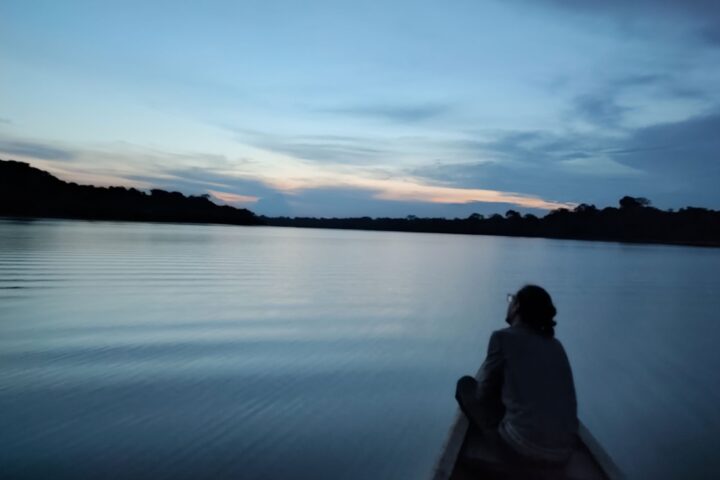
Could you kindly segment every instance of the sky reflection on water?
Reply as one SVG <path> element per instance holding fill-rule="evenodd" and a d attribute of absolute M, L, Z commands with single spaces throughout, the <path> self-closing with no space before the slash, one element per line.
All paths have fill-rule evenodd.
<path fill-rule="evenodd" d="M 475 371 L 483 357 L 489 332 L 502 326 L 506 294 L 526 282 L 539 282 L 551 292 L 558 307 L 558 336 L 565 344 L 574 369 L 582 419 L 632 478 L 714 477 L 720 472 L 713 445 L 720 428 L 717 342 L 720 336 L 716 312 L 720 310 L 720 250 L 534 239 L 394 233 L 99 222 L 0 220 L 0 444 L 0 465 L 11 478 L 109 476 L 120 478 L 425 478 L 429 473 L 454 414 L 453 385 L 458 376 Z"/>

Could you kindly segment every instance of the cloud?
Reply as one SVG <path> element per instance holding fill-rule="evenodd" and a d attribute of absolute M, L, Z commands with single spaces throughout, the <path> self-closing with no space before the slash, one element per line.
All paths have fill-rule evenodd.
<path fill-rule="evenodd" d="M 706 43 L 714 45 L 720 46 L 720 25 L 715 24 L 706 27 L 700 30 L 699 35 Z"/>
<path fill-rule="evenodd" d="M 654 86 L 660 83 L 664 83 L 668 80 L 668 76 L 666 75 L 654 73 L 649 73 L 645 74 L 632 74 L 616 78 L 610 80 L 608 87 L 613 89 L 618 88 Z"/>
<path fill-rule="evenodd" d="M 352 117 L 365 117 L 376 118 L 392 122 L 403 123 L 413 123 L 427 120 L 442 116 L 451 111 L 451 106 L 446 104 L 430 104 L 404 105 L 368 105 L 322 110 L 325 112 L 344 115 Z"/>
<path fill-rule="evenodd" d="M 542 209 L 570 208 L 574 204 L 550 201 L 531 195 L 493 190 L 472 188 L 459 188 L 424 184 L 419 182 L 408 182 L 386 181 L 377 185 L 379 190 L 375 197 L 381 199 L 403 201 L 421 201 L 431 203 L 459 204 L 480 202 L 493 203 L 505 203 L 529 208 Z"/>
<path fill-rule="evenodd" d="M 602 14 L 626 24 L 628 20 L 645 20 L 649 18 L 675 24 L 684 23 L 688 24 L 694 33 L 695 39 L 711 46 L 720 46 L 720 3 L 714 0 L 636 0 L 632 1 L 620 0 L 586 1 L 570 0 L 544 0 L 544 3 L 569 11 L 593 15 Z"/>
<path fill-rule="evenodd" d="M 362 199 L 373 204 L 378 201 L 414 204 L 446 204 L 497 203 L 533 209 L 548 209 L 571 207 L 573 203 L 549 201 L 534 195 L 475 188 L 452 187 L 428 183 L 416 178 L 380 178 L 347 173 L 331 172 L 317 178 L 280 179 L 268 178 L 236 177 L 222 173 L 198 169 L 169 170 L 162 176 L 132 176 L 133 179 L 164 189 L 178 189 L 186 193 L 221 192 L 226 195 L 233 195 L 256 199 L 252 208 L 262 214 L 293 215 L 302 210 L 307 215 L 319 215 L 310 211 L 310 205 L 314 204 L 318 211 L 329 210 L 315 201 L 318 197 L 317 192 L 334 192 L 337 196 L 337 206 L 343 206 L 347 215 L 355 211 L 362 215 L 363 202 L 353 206 L 347 199 L 351 197 L 358 201 Z M 336 200 L 326 199 L 331 203 Z"/>
<path fill-rule="evenodd" d="M 365 164 L 374 163 L 385 155 L 385 151 L 352 141 L 327 139 L 322 140 L 298 139 L 287 138 L 283 139 L 278 138 L 274 141 L 264 142 L 261 146 L 269 150 L 289 155 L 296 158 L 307 160 L 327 163 L 352 164 Z"/>
<path fill-rule="evenodd" d="M 612 156 L 611 152 L 618 149 L 617 137 L 610 137 L 596 133 L 582 133 L 570 132 L 563 134 L 546 131 L 510 131 L 484 135 L 494 135 L 495 138 L 460 142 L 457 147 L 466 151 L 458 156 L 474 160 L 459 162 L 438 161 L 432 164 L 410 169 L 409 173 L 432 183 L 439 183 L 453 187 L 491 189 L 506 192 L 519 192 L 545 199 L 550 198 L 556 199 L 561 203 L 579 203 L 586 202 L 602 204 L 614 203 L 620 196 L 637 191 L 647 175 L 642 169 L 620 162 Z"/>
<path fill-rule="evenodd" d="M 623 195 L 637 195 L 649 197 L 660 207 L 676 208 L 692 204 L 716 208 L 720 207 L 720 139 L 720 110 L 682 120 L 623 131 L 620 135 L 607 136 L 600 133 L 562 134 L 541 131 L 500 133 L 494 140 L 464 142 L 470 157 L 474 154 L 476 161 L 450 163 L 441 162 L 411 169 L 410 173 L 431 182 L 440 182 L 450 186 L 467 188 L 478 187 L 507 191 L 517 191 L 543 198 L 556 198 L 566 201 L 593 203 L 603 205 L 612 204 Z"/>
<path fill-rule="evenodd" d="M 248 206 L 258 213 L 270 215 L 318 215 L 322 212 L 336 212 L 337 216 L 381 214 L 380 206 L 393 213 L 412 206 L 415 210 L 402 213 L 437 212 L 485 211 L 489 208 L 552 209 L 581 203 L 612 204 L 625 194 L 646 196 L 660 206 L 675 199 L 671 207 L 679 207 L 677 198 L 686 198 L 692 203 L 714 207 L 719 201 L 713 182 L 720 183 L 716 152 L 720 152 L 720 146 L 714 135 L 720 128 L 720 114 L 694 117 L 684 121 L 605 134 L 601 130 L 563 133 L 542 130 L 481 132 L 466 138 L 425 140 L 418 149 L 429 147 L 448 153 L 443 159 L 420 167 L 394 166 L 381 162 L 367 164 L 327 162 L 312 166 L 299 162 L 265 172 L 254 161 L 229 159 L 225 156 L 205 153 L 165 152 L 121 143 L 101 149 L 67 149 L 77 161 L 36 160 L 63 170 L 64 179 L 79 181 L 91 172 L 102 182 L 84 181 L 80 183 L 135 185 L 141 188 L 161 188 L 195 195 L 209 193 L 225 202 Z M 357 136 L 305 136 L 309 143 L 327 143 L 354 146 L 368 141 Z M 393 152 L 404 152 L 397 140 L 380 139 L 373 142 L 373 152 L 366 154 L 391 157 Z M 287 137 L 256 134 L 254 138 L 271 139 L 280 143 Z M 25 142 L 53 148 L 52 142 Z M 647 78 L 627 83 L 647 83 L 655 79 Z"/>
<path fill-rule="evenodd" d="M 263 204 L 264 198 L 250 208 L 257 213 L 272 216 L 354 217 L 403 217 L 410 215 L 425 217 L 465 217 L 474 212 L 486 214 L 503 213 L 510 208 L 525 211 L 538 211 L 530 207 L 522 207 L 514 204 L 488 202 L 434 203 L 409 199 L 387 199 L 379 197 L 375 191 L 362 188 L 346 187 L 322 187 L 300 191 L 290 196 L 283 196 L 270 199 L 269 203 Z"/>
<path fill-rule="evenodd" d="M 171 190 L 178 190 L 184 193 L 196 195 L 206 193 L 219 192 L 225 195 L 233 195 L 256 198 L 274 195 L 278 193 L 276 189 L 255 178 L 236 176 L 227 172 L 217 171 L 211 168 L 193 167 L 189 168 L 177 169 L 170 168 L 158 173 L 151 173 L 127 176 L 130 179 L 151 185 L 156 188 Z"/>
<path fill-rule="evenodd" d="M 218 191 L 214 190 L 208 190 L 209 194 L 214 198 L 219 200 L 225 203 L 237 206 L 245 206 L 248 204 L 256 203 L 259 199 L 258 197 L 246 195 L 239 195 L 234 193 Z"/>
<path fill-rule="evenodd" d="M 606 0 L 602 2 L 567 0 L 544 0 L 549 3 L 565 8 L 582 11 L 616 13 L 625 13 L 634 12 L 652 15 L 668 15 L 679 14 L 694 17 L 700 19 L 709 17 L 713 20 L 717 20 L 720 16 L 720 5 L 714 0 L 667 0 L 663 1 L 653 0 L 637 0 L 630 2 L 623 0 Z"/>
<path fill-rule="evenodd" d="M 612 96 L 604 95 L 596 95 L 586 94 L 576 98 L 574 102 L 574 115 L 590 123 L 598 126 L 614 128 L 619 126 L 622 122 L 625 113 L 630 112 L 630 108 L 618 105 Z"/>
<path fill-rule="evenodd" d="M 179 191 L 186 194 L 198 195 L 208 193 L 225 202 L 248 208 L 258 214 L 272 216 L 294 216 L 300 214 L 293 200 L 301 191 L 289 193 L 271 185 L 262 179 L 249 177 L 241 177 L 208 168 L 193 167 L 181 169 L 169 169 L 161 174 L 152 174 L 131 176 L 133 180 L 161 189 Z M 231 197 L 253 199 L 252 204 L 228 202 Z M 304 214 L 313 216 L 312 209 L 308 209 Z"/>
<path fill-rule="evenodd" d="M 620 94 L 641 92 L 652 93 L 656 96 L 673 98 L 690 99 L 704 99 L 708 97 L 707 84 L 704 85 L 705 89 L 690 84 L 685 71 L 674 65 L 662 65 L 653 67 L 663 71 L 662 73 L 630 74 L 609 79 L 604 82 L 603 96 L 614 99 Z M 642 68 L 654 68 L 645 66 Z"/>
<path fill-rule="evenodd" d="M 199 152 L 174 152 L 145 147 L 125 142 L 115 142 L 89 146 L 70 145 L 49 141 L 29 141 L 19 138 L 0 137 L 0 159 L 6 154 L 8 159 L 27 161 L 38 168 L 44 169 L 66 181 L 104 186 L 115 185 L 151 188 L 163 180 L 173 179 L 172 170 L 182 171 L 198 168 L 204 171 L 213 170 L 230 171 L 247 164 L 248 160 L 240 159 L 230 160 L 225 155 Z M 176 179 L 180 185 L 195 193 L 200 189 L 190 180 Z M 205 193 L 205 189 L 198 193 Z"/>
<path fill-rule="evenodd" d="M 595 175 L 600 177 L 615 176 L 630 176 L 639 174 L 638 170 L 605 156 L 601 157 L 594 157 L 587 155 L 588 156 L 565 159 L 560 161 L 559 165 L 563 167 L 569 173 L 578 173 L 585 176 Z"/>
<path fill-rule="evenodd" d="M 481 186 L 493 188 L 500 191 L 519 191 L 545 198 L 549 197 L 563 199 L 567 201 L 586 200 L 577 194 L 577 189 L 572 187 L 577 181 L 572 178 L 578 175 L 565 173 L 561 174 L 541 165 L 523 164 L 504 162 L 484 161 L 470 163 L 438 164 L 413 169 L 412 173 L 431 182 L 442 182 L 448 185 L 465 188 Z"/>
<path fill-rule="evenodd" d="M 12 155 L 50 160 L 68 161 L 76 158 L 77 152 L 50 144 L 38 142 L 4 139 L 0 139 L 0 152 L 8 155 Z"/>
<path fill-rule="evenodd" d="M 326 164 L 349 164 L 368 165 L 376 163 L 390 155 L 391 151 L 382 140 L 359 137 L 334 135 L 324 135 L 274 134 L 252 130 L 225 127 L 235 133 L 239 142 L 264 150 L 282 154 L 298 159 Z"/>
<path fill-rule="evenodd" d="M 671 206 L 683 206 L 689 203 L 714 208 L 720 207 L 720 138 L 717 134 L 720 130 L 720 111 L 710 114 L 693 117 L 687 120 L 662 124 L 638 129 L 624 142 L 624 148 L 612 154 L 613 159 L 625 165 L 651 172 L 653 184 L 648 186 L 657 193 L 653 194 L 658 200 L 655 204 L 664 203 Z M 683 198 L 684 205 L 677 205 L 677 198 Z"/>
<path fill-rule="evenodd" d="M 624 143 L 624 149 L 612 153 L 620 160 L 628 165 L 685 175 L 691 174 L 698 177 L 705 177 L 708 173 L 718 171 L 720 160 L 720 112 L 714 112 L 709 114 L 696 116 L 682 121 L 654 125 L 636 130 Z"/>
<path fill-rule="evenodd" d="M 565 118 L 570 122 L 580 120 L 594 127 L 612 130 L 621 130 L 634 123 L 657 123 L 659 118 L 691 112 L 697 112 L 711 101 L 713 93 L 706 82 L 696 84 L 676 73 L 668 73 L 667 70 L 677 70 L 681 68 L 668 65 L 650 67 L 658 72 L 645 74 L 629 73 L 601 80 L 600 84 L 587 88 L 570 99 L 570 105 Z M 669 110 L 663 110 L 663 106 L 672 105 Z M 692 76 L 685 72 L 686 77 Z"/>
<path fill-rule="evenodd" d="M 570 131 L 563 133 L 544 131 L 497 132 L 494 139 L 483 141 L 468 141 L 464 143 L 470 157 L 479 157 L 484 159 L 474 163 L 484 169 L 494 166 L 498 171 L 503 170 L 505 175 L 523 175 L 523 173 L 535 176 L 547 174 L 552 175 L 567 173 L 564 169 L 565 165 L 585 165 L 588 169 L 573 168 L 574 174 L 613 177 L 641 174 L 640 170 L 618 169 L 607 161 L 608 155 L 617 142 L 617 137 L 609 137 L 599 133 L 581 133 Z M 603 164 L 612 168 L 603 169 Z M 467 165 L 473 162 L 462 162 Z"/>

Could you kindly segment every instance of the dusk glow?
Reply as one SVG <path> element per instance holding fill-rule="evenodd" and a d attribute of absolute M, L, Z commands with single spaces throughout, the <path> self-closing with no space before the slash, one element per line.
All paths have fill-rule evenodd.
<path fill-rule="evenodd" d="M 25 161 L 73 182 L 175 190 L 188 194 L 208 193 L 221 202 L 249 207 L 258 214 L 328 216 L 465 216 L 472 212 L 503 212 L 509 208 L 539 211 L 588 203 L 613 206 L 622 195 L 645 196 L 660 208 L 720 207 L 720 26 L 719 8 L 710 2 L 577 2 L 515 0 L 506 2 L 193 2 L 180 6 L 175 2 L 5 1 L 0 6 L 0 158 Z"/>

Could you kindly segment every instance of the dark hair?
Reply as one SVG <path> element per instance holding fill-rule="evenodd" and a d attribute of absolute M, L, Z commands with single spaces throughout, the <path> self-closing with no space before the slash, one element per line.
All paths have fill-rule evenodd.
<path fill-rule="evenodd" d="M 536 285 L 526 285 L 517 292 L 516 297 L 518 305 L 518 311 L 523 323 L 535 329 L 544 335 L 554 337 L 554 327 L 557 323 L 553 320 L 557 311 L 548 292 L 544 289 Z"/>

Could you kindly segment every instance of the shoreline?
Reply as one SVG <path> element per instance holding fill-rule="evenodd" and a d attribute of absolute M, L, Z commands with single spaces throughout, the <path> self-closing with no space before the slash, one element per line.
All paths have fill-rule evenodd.
<path fill-rule="evenodd" d="M 18 220 L 22 221 L 43 220 L 69 220 L 93 222 L 114 222 L 148 224 L 163 224 L 213 226 L 224 226 L 286 228 L 322 230 L 344 230 L 374 232 L 394 232 L 403 233 L 426 234 L 459 235 L 516 238 L 555 240 L 563 240 L 638 245 L 654 245 L 705 248 L 713 249 L 720 248 L 720 242 L 700 242 L 642 239 L 624 239 L 593 237 L 569 236 L 553 236 L 489 233 L 476 233 L 445 231 L 398 229 L 363 228 L 281 225 L 269 223 L 253 224 L 244 224 L 221 222 L 208 222 L 169 220 L 159 220 L 155 219 L 149 220 L 120 218 L 98 217 L 63 216 L 22 216 L 0 215 L 0 220 Z"/>
<path fill-rule="evenodd" d="M 118 221 L 195 224 L 244 225 L 351 230 L 455 234 L 613 242 L 632 244 L 655 244 L 715 248 L 720 247 L 720 211 L 690 206 L 676 210 L 661 210 L 651 206 L 651 201 L 643 197 L 623 196 L 615 207 L 598 208 L 594 205 L 580 204 L 572 210 L 562 208 L 550 211 L 541 217 L 529 213 L 524 215 L 514 209 L 507 210 L 504 215 L 497 213 L 488 216 L 474 213 L 465 218 L 424 218 L 411 215 L 399 218 L 373 217 L 318 218 L 258 215 L 248 209 L 213 203 L 211 194 L 191 195 L 157 189 L 142 191 L 135 188 L 80 185 L 63 181 L 49 173 L 22 162 L 0 160 L 0 215 L 18 218 L 50 218 L 98 221 Z"/>

